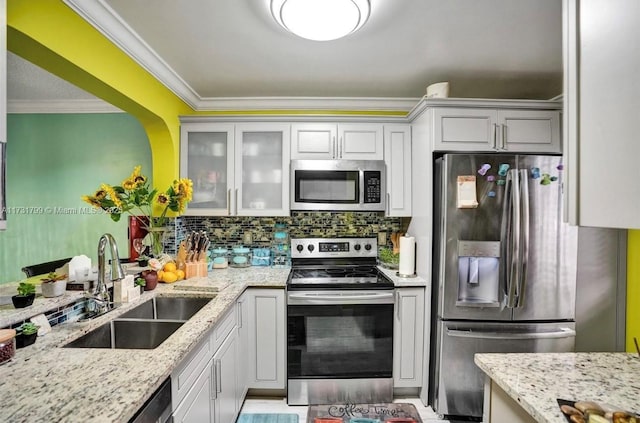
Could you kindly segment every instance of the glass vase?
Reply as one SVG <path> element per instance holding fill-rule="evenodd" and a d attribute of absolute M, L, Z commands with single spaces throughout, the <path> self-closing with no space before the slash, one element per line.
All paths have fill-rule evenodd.
<path fill-rule="evenodd" d="M 168 232 L 168 228 L 164 227 L 152 227 L 148 229 L 150 240 L 150 253 L 153 257 L 158 258 L 164 253 L 164 246 L 165 238 Z"/>

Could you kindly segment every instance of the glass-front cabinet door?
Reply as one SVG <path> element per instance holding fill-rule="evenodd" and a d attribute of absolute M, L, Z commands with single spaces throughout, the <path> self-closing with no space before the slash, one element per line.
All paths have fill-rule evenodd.
<path fill-rule="evenodd" d="M 190 215 L 232 215 L 232 197 L 234 186 L 234 174 L 233 170 L 234 158 L 234 125 L 211 123 L 201 123 L 191 124 L 187 123 L 182 125 L 181 138 L 180 175 L 191 179 L 193 183 L 193 198 L 185 214 Z"/>
<path fill-rule="evenodd" d="M 235 178 L 236 184 L 233 199 L 236 214 L 250 216 L 276 216 L 289 215 L 289 173 L 290 151 L 290 128 L 289 124 L 273 123 L 252 123 L 250 124 L 238 124 L 235 128 Z"/>

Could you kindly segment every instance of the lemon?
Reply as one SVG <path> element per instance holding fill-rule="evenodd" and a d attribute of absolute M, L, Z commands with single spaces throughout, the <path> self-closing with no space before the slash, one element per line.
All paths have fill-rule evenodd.
<path fill-rule="evenodd" d="M 169 262 L 164 265 L 163 270 L 167 272 L 174 272 L 177 268 L 175 263 L 173 262 Z"/>
<path fill-rule="evenodd" d="M 170 283 L 174 282 L 178 280 L 178 276 L 177 274 L 173 272 L 165 271 L 163 274 L 163 278 L 164 282 Z"/>
<path fill-rule="evenodd" d="M 179 269 L 174 272 L 177 274 L 178 280 L 181 280 L 185 278 L 185 272 L 183 270 Z"/>

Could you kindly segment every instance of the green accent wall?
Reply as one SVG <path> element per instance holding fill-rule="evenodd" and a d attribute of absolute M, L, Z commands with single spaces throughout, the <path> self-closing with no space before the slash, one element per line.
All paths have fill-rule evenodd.
<path fill-rule="evenodd" d="M 21 267 L 81 254 L 87 255 L 97 265 L 97 247 L 100 236 L 108 231 L 116 238 L 121 257 L 128 257 L 127 221 L 113 222 L 108 215 L 98 213 L 80 199 L 82 195 L 93 194 L 101 183 L 118 184 L 130 175 L 135 165 L 142 165 L 142 173 L 150 177 L 152 172 L 150 143 L 144 129 L 135 117 L 122 113 L 104 114 L 8 114 L 7 119 L 7 160 L 6 179 L 7 231 L 0 231 L 0 284 L 24 278 Z"/>

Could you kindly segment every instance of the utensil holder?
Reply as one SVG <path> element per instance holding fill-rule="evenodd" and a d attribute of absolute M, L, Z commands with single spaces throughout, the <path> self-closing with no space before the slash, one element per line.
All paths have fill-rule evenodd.
<path fill-rule="evenodd" d="M 187 279 L 193 277 L 203 277 L 207 276 L 207 263 L 204 261 L 200 261 L 196 262 L 189 262 L 185 263 L 185 278 Z"/>

